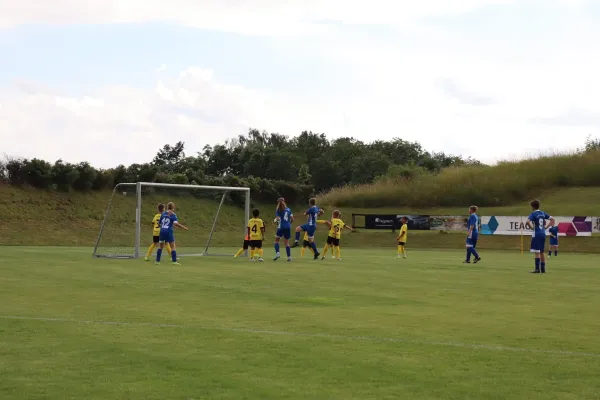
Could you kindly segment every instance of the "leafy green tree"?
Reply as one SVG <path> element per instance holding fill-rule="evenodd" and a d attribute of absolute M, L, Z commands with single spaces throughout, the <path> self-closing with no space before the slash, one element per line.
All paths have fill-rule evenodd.
<path fill-rule="evenodd" d="M 114 185 L 116 185 L 120 183 L 132 183 L 131 181 L 127 181 L 126 179 L 127 175 L 127 170 L 125 166 L 123 165 L 119 165 L 111 171 Z"/>
<path fill-rule="evenodd" d="M 59 159 L 54 163 L 52 170 L 52 180 L 59 190 L 65 191 L 69 191 L 73 187 L 73 183 L 78 179 L 79 173 L 74 165 L 70 163 L 66 163 Z"/>
<path fill-rule="evenodd" d="M 352 178 L 352 184 L 361 184 L 370 183 L 374 181 L 376 177 L 380 176 L 386 173 L 390 165 L 389 160 L 387 156 L 370 153 L 355 159 L 353 163 Z"/>
<path fill-rule="evenodd" d="M 306 164 L 302 164 L 299 169 L 298 176 L 298 183 L 302 185 L 308 185 L 310 184 L 312 180 L 312 176 L 310 173 L 310 169 L 308 165 Z"/>
<path fill-rule="evenodd" d="M 159 150 L 157 154 L 153 160 L 153 164 L 164 170 L 168 170 L 174 166 L 182 160 L 185 156 L 184 148 L 186 143 L 179 141 L 173 146 L 168 144 L 164 145 L 162 149 Z"/>
<path fill-rule="evenodd" d="M 8 182 L 13 185 L 22 185 L 26 183 L 26 177 L 24 171 L 25 164 L 26 160 L 14 158 L 15 159 L 10 159 L 6 162 L 5 166 L 7 178 Z"/>
<path fill-rule="evenodd" d="M 33 158 L 31 161 L 25 160 L 23 162 L 23 166 L 22 171 L 25 183 L 34 187 L 44 189 L 49 188 L 52 182 L 52 165 L 45 161 Z"/>
<path fill-rule="evenodd" d="M 587 152 L 600 150 L 600 138 L 593 138 L 589 135 L 586 139 L 585 146 L 585 151 L 587 151 Z"/>
<path fill-rule="evenodd" d="M 92 167 L 88 162 L 82 162 L 74 166 L 77 176 L 75 180 L 73 181 L 72 185 L 73 189 L 85 191 L 92 189 L 97 175 L 96 169 Z"/>

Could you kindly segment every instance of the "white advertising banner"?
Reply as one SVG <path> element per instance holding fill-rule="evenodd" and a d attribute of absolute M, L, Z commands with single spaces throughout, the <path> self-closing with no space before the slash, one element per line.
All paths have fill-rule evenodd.
<path fill-rule="evenodd" d="M 481 233 L 487 235 L 531 235 L 531 230 L 526 229 L 527 216 L 481 216 Z M 556 223 L 559 229 L 559 236 L 591 236 L 592 232 L 593 218 L 581 216 L 554 216 Z"/>

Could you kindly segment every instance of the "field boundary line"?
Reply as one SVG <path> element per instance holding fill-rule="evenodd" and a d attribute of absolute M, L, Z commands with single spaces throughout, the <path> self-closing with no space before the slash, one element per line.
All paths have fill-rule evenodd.
<path fill-rule="evenodd" d="M 64 323 L 86 325 L 97 325 L 120 326 L 166 328 L 184 329 L 185 330 L 194 329 L 208 331 L 215 331 L 277 336 L 285 336 L 332 340 L 345 341 L 353 341 L 412 344 L 461 348 L 475 350 L 483 350 L 539 354 L 561 355 L 566 356 L 600 358 L 600 353 L 560 350 L 549 350 L 507 346 L 443 341 L 431 341 L 414 339 L 370 336 L 341 335 L 322 333 L 315 333 L 244 328 L 220 327 L 210 327 L 198 325 L 171 324 L 167 323 L 136 322 L 98 320 L 81 320 L 65 318 L 0 315 L 0 319 L 30 321 Z"/>

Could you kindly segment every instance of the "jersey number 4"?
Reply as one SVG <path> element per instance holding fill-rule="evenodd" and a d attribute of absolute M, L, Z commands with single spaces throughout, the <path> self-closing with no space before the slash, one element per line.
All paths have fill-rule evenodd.
<path fill-rule="evenodd" d="M 258 229 L 257 225 L 254 225 L 251 229 L 252 232 L 257 233 Z"/>

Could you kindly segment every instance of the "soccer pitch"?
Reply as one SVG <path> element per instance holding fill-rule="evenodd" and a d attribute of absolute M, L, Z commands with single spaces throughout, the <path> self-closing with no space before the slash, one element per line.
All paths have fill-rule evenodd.
<path fill-rule="evenodd" d="M 395 248 L 371 250 L 342 249 L 343 261 L 302 259 L 294 248 L 295 262 L 270 261 L 271 249 L 266 247 L 264 263 L 232 258 L 182 258 L 180 267 L 165 262 L 160 266 L 138 260 L 92 259 L 90 248 L 5 247 L 0 268 L 0 399 L 387 399 L 595 399 L 600 397 L 600 268 L 597 255 L 563 254 L 549 260 L 546 275 L 529 274 L 534 262 L 529 254 L 480 251 L 484 261 L 475 265 L 462 265 L 463 251 L 410 251 L 408 260 L 395 260 Z"/>

